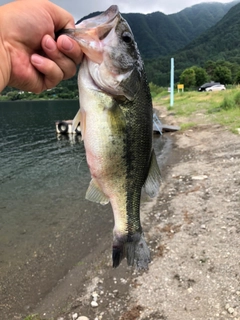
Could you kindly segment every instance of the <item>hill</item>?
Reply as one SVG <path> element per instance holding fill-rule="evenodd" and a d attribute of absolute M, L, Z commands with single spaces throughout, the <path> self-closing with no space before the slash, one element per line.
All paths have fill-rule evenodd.
<path fill-rule="evenodd" d="M 239 17 L 240 13 L 240 3 L 238 3 L 228 11 L 224 17 L 214 25 L 188 44 L 185 48 L 181 49 L 170 55 L 168 55 L 154 59 L 146 59 L 145 62 L 146 69 L 149 81 L 153 82 L 156 84 L 165 86 L 169 84 L 170 74 L 170 58 L 174 56 L 175 68 L 175 80 L 178 81 L 180 75 L 184 69 L 194 66 L 204 67 L 207 61 L 213 61 L 213 64 L 216 63 L 227 66 L 231 71 L 233 83 L 240 70 L 240 21 Z"/>
<path fill-rule="evenodd" d="M 198 4 L 187 8 L 183 10 L 178 13 L 172 15 L 179 27 L 180 26 L 184 33 L 188 35 L 188 39 L 191 41 L 196 38 L 201 34 L 213 26 L 224 17 L 224 16 L 232 7 L 236 5 L 239 1 L 233 1 L 229 3 L 215 3 L 211 2 Z"/>
<path fill-rule="evenodd" d="M 205 32 L 200 36 L 189 44 L 182 50 L 177 53 L 176 58 L 179 61 L 188 61 L 188 66 L 190 62 L 191 63 L 197 63 L 201 64 L 207 59 L 220 60 L 226 60 L 232 62 L 236 62 L 240 64 L 240 18 L 239 20 L 240 12 L 240 3 L 230 9 L 228 13 L 215 25 Z"/>
<path fill-rule="evenodd" d="M 234 1 L 226 4 L 220 3 L 203 3 L 192 6 L 174 14 L 166 15 L 161 12 L 155 12 L 150 14 L 130 13 L 122 15 L 128 22 L 133 32 L 141 54 L 144 59 L 151 59 L 161 56 L 165 56 L 182 48 L 183 48 L 202 33 L 217 23 L 237 1 Z M 78 21 L 77 24 L 84 19 L 98 15 L 101 12 L 94 12 Z"/>

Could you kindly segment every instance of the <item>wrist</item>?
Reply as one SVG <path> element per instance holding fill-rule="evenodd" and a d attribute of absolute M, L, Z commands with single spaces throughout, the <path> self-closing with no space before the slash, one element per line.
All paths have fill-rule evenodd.
<path fill-rule="evenodd" d="M 9 53 L 8 54 L 7 44 L 5 41 L 4 36 L 1 29 L 5 29 L 4 27 L 0 29 L 0 49 L 1 47 L 0 54 L 0 93 L 8 84 L 10 79 L 11 69 L 11 61 Z M 1 18 L 1 13 L 0 16 L 0 21 L 2 21 Z"/>

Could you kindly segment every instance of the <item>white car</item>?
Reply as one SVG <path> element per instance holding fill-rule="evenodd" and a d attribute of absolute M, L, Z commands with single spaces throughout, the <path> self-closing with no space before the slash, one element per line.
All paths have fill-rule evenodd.
<path fill-rule="evenodd" d="M 219 91 L 226 90 L 226 87 L 224 85 L 220 84 L 215 84 L 217 85 L 214 85 L 205 89 L 205 91 L 208 91 L 206 92 L 211 91 Z"/>

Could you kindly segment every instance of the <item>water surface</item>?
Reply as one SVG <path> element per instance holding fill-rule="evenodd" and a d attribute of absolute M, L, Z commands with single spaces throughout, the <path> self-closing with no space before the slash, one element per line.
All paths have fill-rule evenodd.
<path fill-rule="evenodd" d="M 70 139 L 66 136 L 58 136 L 55 131 L 55 120 L 72 119 L 78 110 L 78 101 L 37 101 L 32 102 L 18 102 L 0 103 L 0 117 L 1 121 L 0 134 L 0 257 L 0 308 L 1 320 L 9 319 L 9 315 L 27 312 L 60 280 L 72 266 L 90 253 L 94 244 L 91 240 L 93 236 L 90 228 L 94 221 L 98 220 L 99 236 L 112 226 L 112 216 L 101 213 L 109 211 L 109 207 L 99 207 L 99 211 L 91 208 L 93 205 L 85 200 L 85 194 L 90 178 L 86 162 L 84 148 L 80 136 L 74 136 Z"/>
<path fill-rule="evenodd" d="M 58 136 L 55 131 L 55 120 L 73 119 L 78 109 L 78 101 L 67 101 L 0 102 L 0 254 L 0 320 L 8 320 L 20 315 L 24 316 L 30 313 L 39 301 L 44 298 L 72 267 L 93 253 L 106 235 L 112 236 L 113 218 L 110 206 L 102 206 L 85 200 L 85 193 L 90 180 L 90 176 L 86 162 L 84 148 L 80 136 Z M 155 147 L 159 156 L 164 141 L 158 137 L 155 141 Z M 111 250 L 111 242 L 108 249 Z"/>

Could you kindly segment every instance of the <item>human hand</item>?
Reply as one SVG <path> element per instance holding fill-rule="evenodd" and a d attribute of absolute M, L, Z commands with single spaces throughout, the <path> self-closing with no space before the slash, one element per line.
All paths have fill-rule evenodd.
<path fill-rule="evenodd" d="M 1 23 L 0 34 L 0 43 L 2 50 L 0 64 L 0 91 L 7 85 L 15 87 L 22 90 L 38 93 L 55 86 L 62 80 L 72 77 L 76 71 L 76 65 L 80 63 L 82 58 L 82 53 L 78 44 L 73 40 L 65 35 L 61 35 L 55 42 L 54 38 L 56 32 L 64 28 L 75 28 L 73 18 L 68 12 L 61 8 L 46 0 L 18 0 L 0 7 L 0 19 Z"/>

